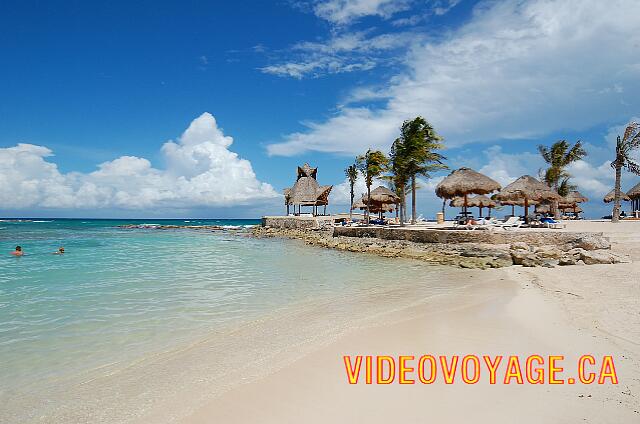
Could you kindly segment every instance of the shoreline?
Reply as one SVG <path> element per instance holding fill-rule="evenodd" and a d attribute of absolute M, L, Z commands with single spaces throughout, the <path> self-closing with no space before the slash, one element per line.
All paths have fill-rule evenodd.
<path fill-rule="evenodd" d="M 565 310 L 543 290 L 515 267 L 481 273 L 483 281 L 465 294 L 435 300 L 408 310 L 397 311 L 397 320 L 354 331 L 263 378 L 234 389 L 211 401 L 187 418 L 177 421 L 182 424 L 202 424 L 210 422 L 244 423 L 251 422 L 273 423 L 292 422 L 322 423 L 327 422 L 422 422 L 427 412 L 430 420 L 441 422 L 468 422 L 467 411 L 476 410 L 475 423 L 513 422 L 514 416 L 524 422 L 636 422 L 640 405 L 637 396 L 639 388 L 639 349 L 620 345 L 603 336 L 597 327 L 580 327 L 577 332 L 572 320 L 577 310 Z M 400 387 L 397 382 L 389 386 L 348 385 L 341 355 L 418 355 L 433 354 L 563 354 L 574 359 L 583 353 L 615 355 L 620 385 L 557 386 L 511 385 L 490 386 L 482 381 L 477 385 L 435 383 L 431 386 L 415 385 Z"/>

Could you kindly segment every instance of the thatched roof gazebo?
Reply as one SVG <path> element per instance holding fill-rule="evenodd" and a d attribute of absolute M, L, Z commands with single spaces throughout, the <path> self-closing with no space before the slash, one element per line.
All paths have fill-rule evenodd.
<path fill-rule="evenodd" d="M 484 195 L 476 195 L 478 196 L 468 197 L 467 200 L 467 207 L 479 207 L 479 216 L 482 217 L 482 208 L 489 208 L 489 218 L 491 215 L 491 209 L 497 206 L 497 202 Z M 464 198 L 460 197 L 456 197 L 450 201 L 450 207 L 464 207 Z"/>
<path fill-rule="evenodd" d="M 640 183 L 638 183 L 628 191 L 627 192 L 628 197 L 632 200 L 635 199 L 640 198 Z"/>
<path fill-rule="evenodd" d="M 498 201 L 509 201 L 522 200 L 524 204 L 525 214 L 525 220 L 527 220 L 528 212 L 528 208 L 531 201 L 541 202 L 548 201 L 559 201 L 563 198 L 548 186 L 533 177 L 529 175 L 524 175 L 519 178 L 507 186 L 495 196 Z"/>
<path fill-rule="evenodd" d="M 634 212 L 640 210 L 640 183 L 638 183 L 627 192 L 628 197 L 631 199 L 632 203 L 632 212 Z"/>
<path fill-rule="evenodd" d="M 444 199 L 452 199 L 456 197 L 462 197 L 464 213 L 466 214 L 468 205 L 468 195 L 472 194 L 483 195 L 491 193 L 500 190 L 501 185 L 492 179 L 472 169 L 463 167 L 453 171 L 438 184 L 435 191 L 437 196 Z"/>
<path fill-rule="evenodd" d="M 302 167 L 298 167 L 297 172 L 297 179 L 295 184 L 290 188 L 284 190 L 285 201 L 287 208 L 287 215 L 289 212 L 289 206 L 293 204 L 295 212 L 295 206 L 298 205 L 298 212 L 299 214 L 302 206 L 313 206 L 313 215 L 317 215 L 317 206 L 325 206 L 325 212 L 328 204 L 328 196 L 333 186 L 330 185 L 320 186 L 316 180 L 317 172 L 317 168 L 311 168 L 306 162 Z"/>

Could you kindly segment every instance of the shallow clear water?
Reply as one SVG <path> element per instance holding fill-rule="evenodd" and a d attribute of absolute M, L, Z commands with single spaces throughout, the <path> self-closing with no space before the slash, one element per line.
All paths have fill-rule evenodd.
<path fill-rule="evenodd" d="M 393 299 L 395 286 L 427 284 L 431 294 L 446 283 L 437 280 L 437 272 L 430 280 L 424 264 L 308 247 L 292 241 L 252 238 L 233 231 L 202 231 L 117 228 L 123 224 L 156 224 L 245 226 L 259 223 L 239 220 L 119 221 L 94 220 L 36 220 L 22 222 L 0 221 L 0 363 L 0 403 L 16 403 L 16 399 L 41 391 L 40 398 L 53 399 L 57 396 L 47 391 L 65 391 L 72 385 L 107 368 L 123 369 L 142 358 L 186 346 L 228 326 L 251 322 L 300 305 L 311 305 L 321 312 L 302 322 L 294 322 L 290 333 L 299 337 L 305 328 L 324 331 L 322 322 L 313 317 L 332 314 L 337 323 L 376 304 L 376 296 Z M 246 349 L 248 345 L 235 344 L 232 336 L 212 342 L 206 357 L 210 358 L 216 345 L 224 352 Z M 34 407 L 30 403 L 5 408 L 7 421 L 20 422 L 22 410 Z M 25 256 L 17 258 L 8 255 L 18 243 L 24 248 Z M 263 356 L 276 336 L 265 334 L 265 348 L 259 350 Z M 67 250 L 64 255 L 51 254 L 61 245 Z M 334 302 L 337 297 L 361 301 Z"/>

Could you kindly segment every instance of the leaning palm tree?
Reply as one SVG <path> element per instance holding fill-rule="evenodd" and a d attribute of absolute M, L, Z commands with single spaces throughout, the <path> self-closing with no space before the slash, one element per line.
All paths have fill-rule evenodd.
<path fill-rule="evenodd" d="M 356 162 L 358 169 L 364 177 L 367 190 L 366 219 L 366 223 L 369 224 L 370 201 L 371 187 L 374 178 L 378 177 L 386 171 L 389 161 L 385 154 L 380 151 L 372 151 L 370 149 L 363 155 L 357 157 Z"/>
<path fill-rule="evenodd" d="M 404 142 L 402 138 L 397 138 L 391 146 L 389 166 L 389 171 L 392 173 L 384 178 L 390 181 L 391 184 L 394 188 L 400 200 L 398 205 L 400 218 L 401 227 L 405 225 L 405 217 L 404 212 L 406 203 L 406 191 L 409 180 L 409 176 L 407 172 L 404 153 Z"/>
<path fill-rule="evenodd" d="M 345 168 L 345 174 L 348 180 L 350 188 L 350 201 L 349 218 L 352 219 L 352 213 L 354 201 L 354 186 L 358 176 L 358 169 L 355 163 Z"/>
<path fill-rule="evenodd" d="M 620 212 L 621 188 L 621 176 L 623 168 L 637 175 L 640 175 L 640 165 L 631 158 L 631 153 L 636 149 L 640 148 L 640 125 L 635 122 L 631 122 L 626 128 L 625 132 L 622 138 L 618 135 L 616 146 L 616 159 L 610 164 L 615 170 L 615 194 L 613 211 L 612 216 L 612 222 L 616 223 L 619 222 Z"/>
<path fill-rule="evenodd" d="M 412 199 L 412 218 L 411 222 L 415 224 L 417 215 L 416 206 L 417 177 L 422 176 L 427 178 L 431 178 L 431 173 L 438 170 L 447 169 L 443 162 L 446 158 L 442 155 L 436 152 L 444 147 L 442 143 L 442 139 L 425 119 L 419 116 L 412 120 L 408 120 L 403 123 L 399 140 L 401 140 L 397 153 L 402 157 L 402 165 L 404 168 L 404 172 L 410 180 Z"/>
<path fill-rule="evenodd" d="M 546 184 L 557 191 L 565 188 L 569 188 L 569 178 L 572 176 L 566 172 L 566 167 L 571 164 L 584 158 L 587 154 L 582 145 L 582 141 L 578 141 L 572 146 L 565 140 L 561 140 L 556 142 L 550 147 L 539 145 L 538 150 L 545 161 L 549 166 L 545 172 L 543 178 Z M 558 204 L 555 200 L 552 205 L 554 216 L 559 217 Z"/>

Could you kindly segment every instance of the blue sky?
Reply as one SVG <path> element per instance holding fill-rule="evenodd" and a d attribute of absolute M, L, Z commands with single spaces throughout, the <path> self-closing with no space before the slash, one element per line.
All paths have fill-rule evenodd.
<path fill-rule="evenodd" d="M 579 189 L 593 200 L 586 210 L 594 217 L 607 211 L 599 200 L 612 184 L 611 143 L 626 122 L 640 115 L 640 36 L 636 31 L 640 5 L 634 1 L 522 1 L 317 0 L 262 2 L 135 2 L 29 1 L 0 3 L 0 216 L 162 216 L 251 217 L 282 210 L 280 192 L 294 181 L 296 165 L 306 161 L 318 167 L 321 184 L 335 184 L 332 209 L 343 209 L 347 199 L 342 169 L 369 147 L 387 150 L 403 120 L 423 114 L 445 138 L 450 167 L 470 166 L 505 183 L 525 173 L 536 175 L 542 166 L 535 147 L 561 139 L 586 141 L 591 156 L 570 170 Z M 432 215 L 440 206 L 432 191 L 437 179 L 422 182 L 418 206 L 423 215 Z M 623 189 L 633 186 L 640 178 L 624 174 Z"/>

